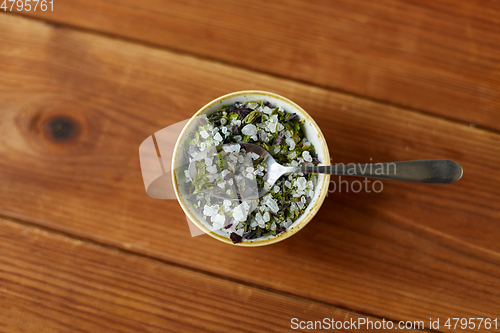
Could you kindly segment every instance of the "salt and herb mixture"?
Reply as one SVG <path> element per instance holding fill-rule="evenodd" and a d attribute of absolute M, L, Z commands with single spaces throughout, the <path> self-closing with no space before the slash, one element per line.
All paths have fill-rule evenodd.
<path fill-rule="evenodd" d="M 259 188 L 262 184 L 266 169 L 259 155 L 252 152 L 247 152 L 238 145 L 231 145 L 218 154 L 197 162 L 196 166 L 197 172 L 192 182 L 187 167 L 196 155 L 207 148 L 230 143 L 253 143 L 267 150 L 277 162 L 285 166 L 318 165 L 319 161 L 313 145 L 306 139 L 301 124 L 305 121 L 296 114 L 288 112 L 279 106 L 273 106 L 268 102 L 256 101 L 244 103 L 237 102 L 232 105 L 223 107 L 205 118 L 200 118 L 196 129 L 190 132 L 184 143 L 185 169 L 178 173 L 178 177 L 184 186 L 190 202 L 204 217 L 213 230 L 223 230 L 234 243 L 270 235 L 276 235 L 287 230 L 305 210 L 313 197 L 318 176 L 311 174 L 293 174 L 281 176 L 269 193 L 260 198 L 245 195 L 245 190 Z M 233 197 L 238 196 L 238 200 L 220 199 L 220 193 Z"/>

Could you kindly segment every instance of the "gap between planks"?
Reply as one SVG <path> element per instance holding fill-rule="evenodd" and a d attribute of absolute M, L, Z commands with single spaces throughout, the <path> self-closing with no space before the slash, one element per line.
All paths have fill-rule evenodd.
<path fill-rule="evenodd" d="M 165 265 L 170 266 L 200 274 L 217 279 L 226 281 L 271 293 L 293 299 L 299 299 L 312 302 L 323 305 L 330 306 L 348 312 L 355 313 L 358 315 L 370 317 L 376 319 L 390 321 L 397 325 L 400 320 L 384 317 L 350 308 L 340 305 L 322 301 L 316 299 L 295 294 L 275 289 L 237 279 L 203 270 L 173 262 L 156 257 L 126 249 L 126 248 L 115 246 L 61 231 L 27 221 L 0 214 L 0 219 L 29 228 L 46 232 L 55 235 L 61 236 L 71 240 L 77 241 L 124 254 L 129 256 L 133 256 L 153 261 Z M 433 329 L 425 328 L 418 331 L 427 332 L 444 332 Z"/>
<path fill-rule="evenodd" d="M 344 95 L 345 96 L 369 102 L 385 105 L 388 107 L 398 108 L 402 110 L 429 116 L 461 125 L 465 125 L 494 134 L 500 134 L 500 130 L 493 127 L 470 123 L 471 122 L 416 108 L 385 100 L 358 94 L 351 91 L 335 88 L 305 80 L 296 79 L 270 72 L 260 70 L 247 66 L 239 65 L 235 63 L 223 61 L 222 60 L 184 51 L 159 44 L 142 40 L 83 27 L 66 23 L 55 22 L 36 17 L 21 14 L 12 12 L 11 14 L 26 19 L 39 22 L 44 22 L 52 27 L 77 31 L 87 34 L 118 40 L 170 53 L 181 56 L 190 57 L 199 60 L 204 61 L 253 72 L 257 74 L 262 74 L 270 77 L 300 83 L 312 87 Z M 9 15 L 4 13 L 0 15 Z"/>

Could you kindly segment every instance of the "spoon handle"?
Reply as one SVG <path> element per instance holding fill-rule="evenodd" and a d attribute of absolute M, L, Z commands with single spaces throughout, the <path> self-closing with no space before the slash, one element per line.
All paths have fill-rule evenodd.
<path fill-rule="evenodd" d="M 405 161 L 384 163 L 364 164 L 353 164 L 343 165 L 342 163 L 331 166 L 305 166 L 291 167 L 287 168 L 286 173 L 312 173 L 338 175 L 356 176 L 417 183 L 438 184 L 445 184 L 452 183 L 460 179 L 463 173 L 462 167 L 456 162 L 449 160 L 417 160 L 413 161 Z"/>

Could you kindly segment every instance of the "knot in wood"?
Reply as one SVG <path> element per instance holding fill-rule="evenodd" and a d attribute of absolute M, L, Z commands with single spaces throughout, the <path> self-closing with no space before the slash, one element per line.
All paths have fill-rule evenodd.
<path fill-rule="evenodd" d="M 44 136 L 49 140 L 54 143 L 67 143 L 75 141 L 79 137 L 81 133 L 81 124 L 74 118 L 70 116 L 66 115 L 53 115 L 43 120 L 41 126 Z"/>

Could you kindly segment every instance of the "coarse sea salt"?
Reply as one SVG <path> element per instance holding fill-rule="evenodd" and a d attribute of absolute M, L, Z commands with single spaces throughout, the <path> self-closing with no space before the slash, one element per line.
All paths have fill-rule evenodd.
<path fill-rule="evenodd" d="M 217 132 L 214 136 L 214 140 L 216 143 L 217 146 L 222 140 L 223 142 L 223 139 L 219 132 Z"/>
<path fill-rule="evenodd" d="M 298 191 L 302 191 L 306 189 L 307 181 L 304 177 L 300 177 L 296 180 L 295 184 L 297 188 Z"/>
<path fill-rule="evenodd" d="M 216 215 L 212 216 L 211 221 L 214 223 L 220 224 L 220 227 L 218 229 L 223 226 L 223 224 L 225 221 L 225 216 L 221 214 L 214 214 Z M 215 225 L 214 226 L 215 228 Z"/>
<path fill-rule="evenodd" d="M 240 145 L 236 144 L 232 145 L 225 145 L 223 146 L 223 150 L 227 153 L 235 152 L 239 152 L 240 150 Z"/>
<path fill-rule="evenodd" d="M 257 134 L 257 129 L 255 125 L 251 124 L 247 124 L 247 125 L 243 127 L 241 131 L 243 135 L 252 136 Z"/>
<path fill-rule="evenodd" d="M 207 166 L 206 168 L 207 172 L 212 173 L 210 174 L 215 174 L 217 171 L 217 167 L 214 165 L 210 166 Z"/>
<path fill-rule="evenodd" d="M 270 220 L 270 216 L 269 212 L 266 211 L 263 215 L 263 217 L 262 217 L 264 222 L 269 222 Z"/>
<path fill-rule="evenodd" d="M 310 151 L 303 151 L 302 156 L 304 160 L 304 161 L 308 162 L 312 162 L 312 158 L 309 152 Z"/>
<path fill-rule="evenodd" d="M 274 199 L 270 196 L 268 196 L 264 203 L 273 213 L 277 213 L 279 209 L 279 207 L 275 199 Z"/>
<path fill-rule="evenodd" d="M 207 139 L 209 137 L 209 133 L 208 135 L 207 131 L 203 130 L 199 132 L 201 133 L 200 134 L 203 139 Z"/>
<path fill-rule="evenodd" d="M 249 152 L 248 154 L 252 159 L 253 160 L 257 160 L 260 156 L 260 155 L 253 152 Z"/>
<path fill-rule="evenodd" d="M 234 211 L 233 212 L 233 218 L 237 221 L 245 221 L 247 217 L 248 207 L 245 206 L 247 205 L 244 201 L 243 203 L 235 207 Z"/>
<path fill-rule="evenodd" d="M 207 216 L 211 216 L 210 217 L 217 213 L 218 209 L 219 211 L 219 206 L 217 205 L 212 206 L 208 205 L 206 205 L 204 206 L 203 215 Z"/>
<path fill-rule="evenodd" d="M 266 114 L 270 115 L 272 113 L 272 109 L 267 106 L 265 106 L 262 111 L 263 112 Z"/>
<path fill-rule="evenodd" d="M 258 224 L 260 227 L 264 227 L 265 226 L 265 222 L 264 221 L 261 213 L 259 212 L 257 212 L 255 216 L 255 219 Z"/>

